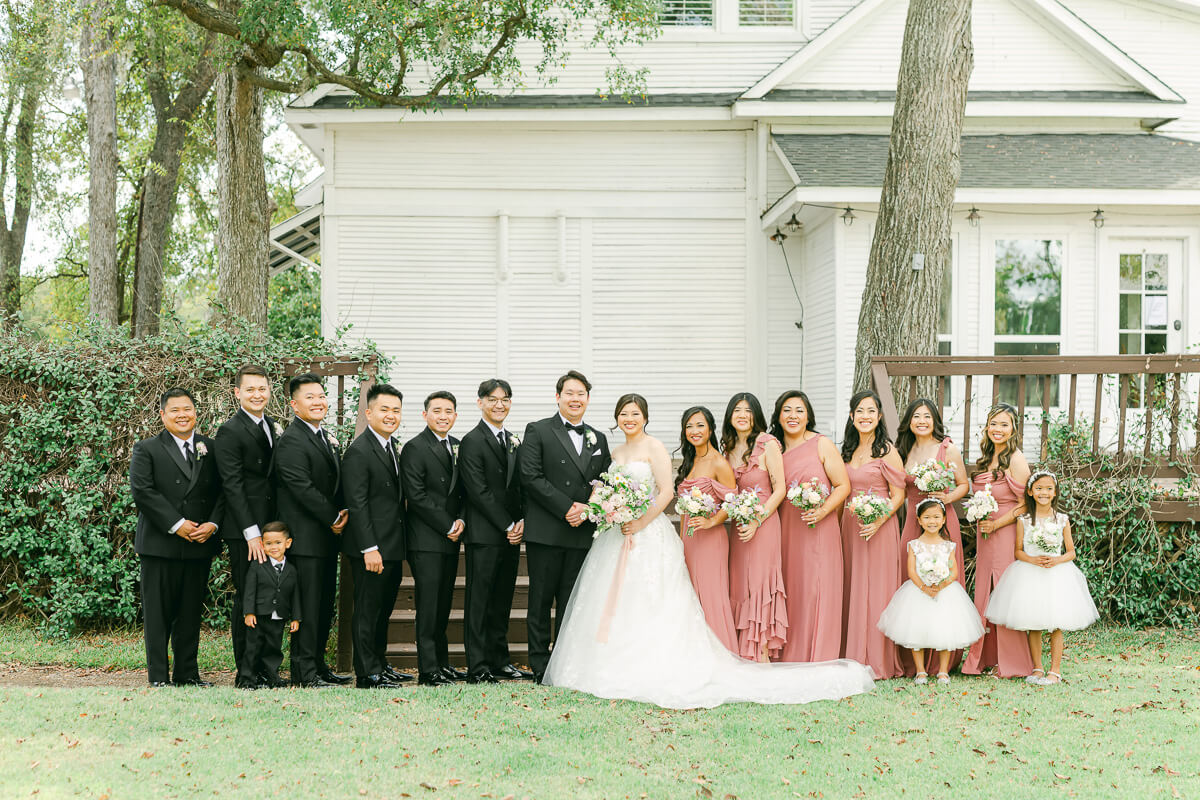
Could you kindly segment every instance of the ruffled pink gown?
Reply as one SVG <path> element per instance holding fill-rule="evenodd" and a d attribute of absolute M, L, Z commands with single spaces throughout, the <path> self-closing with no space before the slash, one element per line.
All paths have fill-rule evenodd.
<path fill-rule="evenodd" d="M 1015 631 L 985 620 L 985 636 L 971 647 L 962 668 L 964 674 L 979 674 L 988 667 L 997 666 L 1000 677 L 1019 677 L 1031 674 L 1033 667 L 1026 634 L 1020 631 Z M 1016 521 L 995 530 L 985 538 L 977 535 L 975 570 L 975 605 L 982 618 L 993 588 L 1005 570 L 1015 559 Z M 1024 488 L 1006 472 L 1001 479 L 996 479 L 992 472 L 977 475 L 972 481 L 972 492 L 981 490 L 989 484 L 999 509 L 992 517 L 1003 516 L 1023 501 Z"/>
<path fill-rule="evenodd" d="M 699 599 L 708 625 L 724 646 L 734 653 L 738 653 L 737 638 L 730 598 L 729 553 L 730 549 L 728 527 L 723 525 L 697 531 L 692 535 L 686 535 L 688 516 L 682 515 L 681 533 L 685 560 L 693 586 Z M 732 489 L 708 477 L 702 477 L 683 480 L 679 486 L 679 493 L 696 488 L 713 498 L 719 505 Z"/>
<path fill-rule="evenodd" d="M 758 660 L 762 647 L 766 642 L 769 657 L 779 657 L 787 638 L 788 622 L 781 561 L 781 531 L 778 513 L 773 513 L 760 524 L 750 542 L 742 542 L 731 527 L 730 546 L 730 583 L 731 601 L 738 641 L 738 654 L 747 659 Z M 767 442 L 778 440 L 763 432 L 758 437 L 747 464 L 734 467 L 738 491 L 754 489 L 764 503 L 772 493 L 770 475 L 757 464 Z"/>
<path fill-rule="evenodd" d="M 916 504 L 927 495 L 917 489 L 912 476 L 905 474 L 906 496 L 906 514 L 900 542 L 900 564 L 901 584 L 909 578 L 907 571 L 908 542 L 917 539 L 922 533 L 916 517 Z M 951 541 L 955 543 L 954 554 L 957 571 L 957 582 L 966 588 L 962 543 L 961 525 L 956 510 L 952 507 L 947 507 L 947 528 Z M 900 656 L 906 675 L 913 676 L 916 672 L 909 651 L 901 649 Z M 935 674 L 937 666 L 936 651 L 930 651 L 927 655 L 926 673 Z M 941 461 L 945 461 L 947 448 L 953 443 L 947 436 L 940 444 L 935 459 Z M 952 655 L 949 668 L 953 669 L 961 661 L 961 653 L 956 652 Z"/>
<path fill-rule="evenodd" d="M 830 513 L 812 528 L 802 520 L 802 510 L 785 501 L 780 508 L 782 535 L 781 547 L 788 623 L 788 637 L 779 660 L 791 662 L 814 662 L 838 659 L 842 633 L 843 561 L 839 521 L 836 513 Z M 816 477 L 828 494 L 831 484 L 819 455 L 818 435 L 783 453 L 786 484 L 790 487 L 795 483 L 805 483 Z"/>
<path fill-rule="evenodd" d="M 900 585 L 899 574 L 896 568 L 900 555 L 900 530 L 895 515 L 891 516 L 867 542 L 860 535 L 861 525 L 856 515 L 848 507 L 842 512 L 841 529 L 844 564 L 844 657 L 869 666 L 877 680 L 898 677 L 903 674 L 896 647 L 877 627 L 879 618 Z M 851 499 L 863 490 L 885 499 L 889 498 L 889 485 L 904 487 L 904 472 L 889 465 L 880 457 L 857 469 L 847 462 L 846 467 L 851 485 Z"/>

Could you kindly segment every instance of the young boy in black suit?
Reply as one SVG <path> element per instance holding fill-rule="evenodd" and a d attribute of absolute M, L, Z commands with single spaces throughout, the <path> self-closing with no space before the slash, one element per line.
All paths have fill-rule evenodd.
<path fill-rule="evenodd" d="M 262 533 L 262 544 L 267 556 L 265 562 L 251 561 L 246 574 L 243 596 L 243 612 L 247 633 L 244 663 L 239 666 L 238 684 L 243 688 L 278 688 L 286 686 L 277 673 L 282 661 L 282 640 L 284 624 L 290 620 L 289 631 L 294 634 L 300 627 L 300 587 L 297 568 L 286 559 L 286 552 L 292 543 L 286 523 L 276 521 L 265 524 Z"/>

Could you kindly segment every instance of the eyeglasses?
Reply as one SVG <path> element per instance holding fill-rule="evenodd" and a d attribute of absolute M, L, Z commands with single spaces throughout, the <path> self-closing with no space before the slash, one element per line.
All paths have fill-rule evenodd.
<path fill-rule="evenodd" d="M 487 405 L 496 405 L 498 404 L 507 405 L 511 404 L 511 397 L 499 397 L 487 396 L 483 398 L 483 402 Z"/>

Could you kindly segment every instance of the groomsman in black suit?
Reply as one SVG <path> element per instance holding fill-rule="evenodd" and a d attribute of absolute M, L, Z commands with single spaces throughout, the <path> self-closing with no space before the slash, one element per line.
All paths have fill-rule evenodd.
<path fill-rule="evenodd" d="M 526 505 L 524 534 L 530 583 L 527 626 L 530 664 L 536 681 L 540 683 L 549 662 L 551 638 L 550 607 L 555 606 L 555 635 L 593 537 L 594 525 L 583 520 L 593 483 L 612 463 L 605 435 L 582 422 L 590 397 L 591 385 L 583 374 L 572 370 L 557 380 L 556 397 L 559 412 L 552 417 L 528 424 L 519 453 L 519 466 Z"/>
<path fill-rule="evenodd" d="M 348 514 L 343 501 L 340 468 L 339 442 L 321 426 L 329 405 L 320 378 L 315 374 L 305 373 L 293 377 L 289 383 L 290 405 L 296 416 L 276 442 L 274 452 L 279 515 L 289 528 L 293 541 L 290 553 L 299 575 L 302 605 L 300 617 L 304 622 L 291 638 L 291 677 L 293 684 L 317 688 L 348 683 L 350 677 L 335 674 L 325 663 L 324 657 L 335 608 L 339 538 L 347 522 Z"/>
<path fill-rule="evenodd" d="M 342 466 L 349 519 L 345 535 L 346 555 L 353 571 L 354 603 L 352 626 L 354 662 L 358 688 L 393 688 L 412 678 L 395 670 L 386 661 L 388 625 L 402 579 L 405 550 L 403 495 L 399 473 L 398 444 L 393 435 L 401 423 L 402 394 L 391 385 L 372 385 L 367 394 L 366 420 L 369 427 L 348 446 Z"/>
<path fill-rule="evenodd" d="M 524 526 L 520 481 L 516 464 L 519 439 L 503 427 L 511 408 L 511 386 L 506 380 L 494 378 L 482 382 L 478 389 L 478 402 L 483 418 L 462 440 L 459 463 L 467 498 L 465 543 L 466 557 L 466 592 L 465 639 L 468 667 L 468 683 L 490 683 L 502 679 L 528 678 L 532 676 L 510 664 L 507 635 Z"/>
<path fill-rule="evenodd" d="M 194 398 L 185 388 L 171 388 L 160 397 L 159 410 L 165 430 L 157 436 L 137 442 L 132 451 L 129 483 L 138 514 L 134 548 L 139 556 L 148 678 L 152 686 L 166 686 L 172 679 L 168 654 L 168 641 L 173 655 L 173 681 L 175 685 L 212 686 L 199 676 L 197 657 L 202 610 L 212 558 L 219 549 L 217 534 L 225 504 L 214 456 L 215 441 L 195 433 L 197 417 Z"/>
<path fill-rule="evenodd" d="M 442 685 L 464 678 L 466 674 L 450 667 L 446 634 L 458 564 L 459 545 L 465 526 L 463 519 L 463 488 L 459 479 L 458 458 L 459 441 L 448 434 L 457 418 L 455 398 L 449 391 L 437 391 L 426 397 L 423 416 L 428 427 L 405 446 L 400 454 L 400 466 L 407 509 L 408 536 L 406 543 L 409 563 L 414 578 L 419 681 L 423 685 Z"/>
<path fill-rule="evenodd" d="M 235 591 L 231 630 L 234 657 L 239 672 L 236 682 L 241 688 L 254 688 L 259 682 L 256 675 L 249 680 L 253 685 L 243 686 L 247 672 L 243 663 L 246 644 L 247 631 L 242 611 L 245 582 L 250 561 L 264 562 L 267 558 L 262 539 L 262 527 L 276 518 L 276 500 L 271 469 L 274 441 L 281 429 L 275 420 L 266 415 L 265 410 L 271 394 L 269 378 L 262 366 L 245 365 L 237 373 L 234 380 L 234 393 L 240 407 L 236 413 L 217 430 L 215 454 L 226 502 L 226 522 L 220 534 L 228 546 L 230 567 Z"/>

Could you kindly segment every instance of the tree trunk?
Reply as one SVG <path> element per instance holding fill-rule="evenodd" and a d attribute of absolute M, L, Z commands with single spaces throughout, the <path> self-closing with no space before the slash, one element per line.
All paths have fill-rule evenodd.
<path fill-rule="evenodd" d="M 0 327 L 4 327 L 19 314 L 21 309 L 20 270 L 34 193 L 34 146 L 35 128 L 42 87 L 38 77 L 20 88 L 20 100 L 13 144 L 14 200 L 11 227 L 8 222 L 2 197 L 0 200 Z M 0 145 L 5 151 L 0 176 L 0 189 L 6 184 L 8 164 L 7 142 L 0 141 Z M 5 137 L 14 99 L 10 94 L 3 122 Z"/>
<path fill-rule="evenodd" d="M 112 7 L 108 0 L 96 0 L 86 8 L 81 47 L 89 146 L 89 224 L 88 228 L 89 314 L 112 326 L 118 325 L 122 301 L 119 291 L 117 252 L 118 219 L 116 190 L 117 186 L 116 59 L 111 24 Z"/>
<path fill-rule="evenodd" d="M 268 256 L 269 217 L 263 146 L 263 118 L 261 89 L 238 77 L 236 70 L 228 70 L 217 78 L 218 246 L 218 276 L 217 299 L 220 314 L 228 324 L 238 324 L 241 319 L 265 332 L 267 317 Z"/>
<path fill-rule="evenodd" d="M 955 191 L 960 173 L 960 146 L 968 83 L 972 67 L 971 0 L 910 0 L 904 37 L 887 165 L 860 311 L 856 352 L 855 389 L 870 387 L 870 357 L 877 355 L 936 355 L 941 285 L 944 269 L 951 257 L 951 226 Z M 923 269 L 913 269 L 916 256 L 923 257 Z M 928 396 L 931 386 L 923 385 L 920 390 Z"/>

